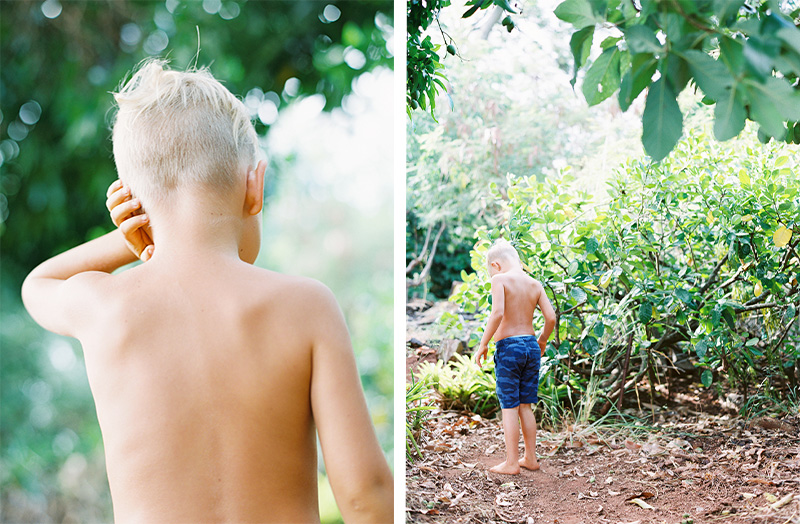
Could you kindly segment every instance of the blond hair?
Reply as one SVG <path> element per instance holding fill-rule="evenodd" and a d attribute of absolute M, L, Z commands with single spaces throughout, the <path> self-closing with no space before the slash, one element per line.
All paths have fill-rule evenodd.
<path fill-rule="evenodd" d="M 504 239 L 498 239 L 489 249 L 486 255 L 486 263 L 488 267 L 494 260 L 504 260 L 508 262 L 520 262 L 519 254 L 518 253 L 511 243 Z"/>
<path fill-rule="evenodd" d="M 192 185 L 200 185 L 212 190 L 232 190 L 243 169 L 256 164 L 257 136 L 244 104 L 210 74 L 206 68 L 177 71 L 167 69 L 165 60 L 150 59 L 143 62 L 129 80 L 113 95 L 118 107 L 113 125 L 113 151 L 119 177 L 145 205 L 160 200 L 174 190 Z"/>

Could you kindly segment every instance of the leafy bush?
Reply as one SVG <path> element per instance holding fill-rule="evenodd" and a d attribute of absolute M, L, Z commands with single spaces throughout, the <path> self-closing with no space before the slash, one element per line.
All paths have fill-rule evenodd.
<path fill-rule="evenodd" d="M 759 144 L 751 131 L 742 139 L 722 144 L 714 142 L 706 132 L 696 131 L 683 140 L 666 160 L 659 163 L 638 159 L 627 161 L 607 184 L 605 199 L 578 189 L 569 173 L 540 182 L 533 176 L 508 179 L 507 199 L 491 184 L 493 199 L 505 207 L 506 219 L 501 227 L 476 232 L 478 239 L 471 254 L 474 272 L 461 274 L 465 283 L 453 298 L 467 311 L 486 310 L 491 295 L 483 257 L 491 242 L 502 235 L 514 242 L 528 271 L 543 282 L 556 310 L 557 327 L 544 355 L 552 360 L 553 386 L 580 384 L 583 377 L 599 376 L 608 403 L 647 375 L 652 389 L 660 379 L 659 366 L 681 356 L 702 369 L 701 382 L 706 386 L 723 377 L 746 394 L 757 377 L 768 377 L 785 392 L 798 387 L 800 364 L 800 333 L 798 325 L 800 262 L 796 248 L 800 242 L 800 182 L 797 157 L 792 147 L 782 143 Z"/>
<path fill-rule="evenodd" d="M 428 411 L 435 409 L 435 407 L 425 403 L 429 397 L 429 386 L 426 379 L 414 381 L 412 376 L 412 382 L 406 385 L 406 457 L 408 461 L 413 461 L 415 455 L 420 457 L 421 453 L 419 443 L 424 421 Z"/>
<path fill-rule="evenodd" d="M 455 354 L 455 362 L 444 362 L 440 360 L 435 363 L 424 363 L 420 365 L 419 370 L 420 375 L 433 389 L 436 393 L 437 399 L 443 409 L 469 411 L 487 418 L 498 411 L 499 405 L 495 392 L 495 379 L 493 373 L 494 363 L 487 360 L 482 369 L 468 356 Z"/>

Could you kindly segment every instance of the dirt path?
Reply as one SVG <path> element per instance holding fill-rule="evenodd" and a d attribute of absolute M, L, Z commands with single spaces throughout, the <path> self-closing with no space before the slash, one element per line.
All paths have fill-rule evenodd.
<path fill-rule="evenodd" d="M 407 522 L 476 523 L 502 522 L 532 524 L 656 523 L 687 524 L 712 522 L 800 524 L 800 417 L 776 421 L 765 418 L 762 425 L 746 426 L 742 421 L 711 417 L 669 425 L 635 439 L 587 429 L 570 433 L 540 432 L 538 452 L 542 467 L 537 473 L 524 470 L 520 476 L 504 476 L 487 472 L 489 467 L 504 459 L 501 422 L 466 414 L 444 412 L 430 419 L 422 458 L 407 466 Z"/>

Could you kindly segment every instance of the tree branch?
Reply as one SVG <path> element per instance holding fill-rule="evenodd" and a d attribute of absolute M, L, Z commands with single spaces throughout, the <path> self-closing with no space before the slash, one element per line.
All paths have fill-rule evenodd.
<path fill-rule="evenodd" d="M 443 221 L 434 239 L 428 259 L 423 269 L 415 279 L 407 279 L 407 288 L 418 286 L 426 279 L 429 273 L 434 259 L 438 244 L 438 242 L 445 228 L 445 222 Z"/>

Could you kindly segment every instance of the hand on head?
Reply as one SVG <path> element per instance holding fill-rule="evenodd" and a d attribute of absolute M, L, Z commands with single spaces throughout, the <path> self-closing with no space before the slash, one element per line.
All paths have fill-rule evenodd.
<path fill-rule="evenodd" d="M 149 218 L 142 208 L 141 203 L 137 198 L 133 197 L 129 188 L 123 184 L 121 180 L 118 179 L 108 187 L 106 206 L 113 222 L 120 230 L 128 247 L 135 256 L 143 261 L 149 260 L 154 252 L 154 245 L 149 223 Z"/>

